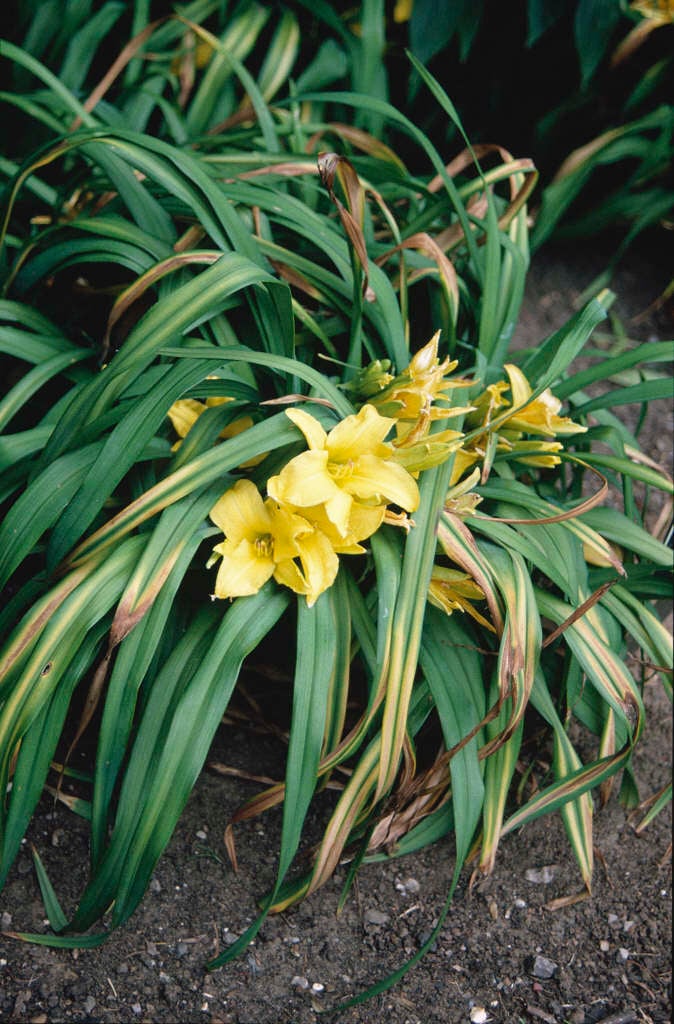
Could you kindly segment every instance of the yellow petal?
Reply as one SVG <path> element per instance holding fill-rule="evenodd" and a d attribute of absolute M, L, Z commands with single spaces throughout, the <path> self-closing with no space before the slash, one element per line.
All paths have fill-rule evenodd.
<path fill-rule="evenodd" d="M 211 396 L 206 399 L 205 404 L 208 407 L 216 407 L 233 401 L 234 399 L 230 397 L 224 396 Z"/>
<path fill-rule="evenodd" d="M 330 499 L 324 503 L 326 513 L 328 517 L 343 538 L 347 538 L 351 512 L 353 505 L 353 498 L 343 490 L 336 488 L 334 493 Z"/>
<path fill-rule="evenodd" d="M 296 592 L 306 595 L 308 605 L 312 606 L 321 594 L 333 584 L 339 567 L 338 558 L 329 541 L 319 530 L 315 530 L 302 539 L 300 550 L 301 571 L 295 561 L 285 561 L 278 564 L 273 575 L 276 580 Z"/>
<path fill-rule="evenodd" d="M 441 332 L 439 329 L 425 346 L 416 352 L 411 360 L 408 368 L 410 373 L 413 377 L 427 373 L 437 366 L 438 358 L 438 344 Z"/>
<path fill-rule="evenodd" d="M 381 416 L 371 404 L 365 404 L 356 415 L 352 415 L 345 418 L 331 430 L 327 440 L 330 461 L 347 462 L 366 452 L 383 457 L 390 456 L 389 446 L 383 444 L 384 439 L 391 430 L 395 423 L 394 419 Z"/>
<path fill-rule="evenodd" d="M 357 459 L 349 476 L 342 481 L 343 488 L 350 494 L 363 500 L 373 499 L 379 503 L 388 502 L 394 503 L 409 512 L 416 510 L 419 503 L 419 492 L 416 482 L 406 469 L 391 460 L 384 460 L 372 455 L 364 455 Z"/>
<path fill-rule="evenodd" d="M 312 532 L 312 526 L 306 519 L 294 514 L 287 509 L 279 506 L 271 499 L 267 499 L 265 506 L 270 514 L 271 526 L 271 531 L 273 538 L 274 559 L 276 563 L 294 557 L 299 553 L 299 538 Z"/>
<path fill-rule="evenodd" d="M 329 540 L 333 548 L 338 553 L 351 554 L 359 554 L 365 551 L 359 542 L 371 536 L 380 526 L 384 520 L 386 509 L 385 505 L 365 505 L 353 500 L 351 506 L 345 535 L 340 534 L 334 524 L 329 518 L 323 505 L 302 509 L 302 516 L 323 533 Z"/>
<path fill-rule="evenodd" d="M 240 480 L 221 497 L 209 513 L 212 520 L 233 543 L 245 538 L 253 542 L 257 536 L 271 532 L 271 521 L 269 513 L 255 485 L 250 480 Z"/>
<path fill-rule="evenodd" d="M 453 467 L 449 483 L 452 487 L 458 482 L 469 468 L 482 457 L 478 452 L 462 448 L 455 452 Z"/>
<path fill-rule="evenodd" d="M 526 404 L 531 397 L 532 391 L 530 386 L 525 376 L 519 368 L 513 364 L 505 364 L 504 368 L 508 375 L 512 398 L 512 404 L 515 408 Z"/>
<path fill-rule="evenodd" d="M 173 403 L 169 409 L 167 414 L 175 431 L 181 438 L 185 437 L 193 425 L 206 407 L 203 403 L 193 399 L 182 399 Z"/>
<path fill-rule="evenodd" d="M 311 450 L 302 453 L 290 461 L 282 470 L 280 474 L 269 479 L 267 485 L 268 494 L 278 502 L 302 507 L 320 504 L 331 499 L 339 489 L 328 472 L 328 451 Z"/>
<path fill-rule="evenodd" d="M 237 545 L 227 540 L 213 550 L 222 556 L 216 579 L 214 596 L 222 599 L 256 594 L 272 575 L 274 570 L 273 557 L 261 555 L 255 545 L 247 540 L 241 540 Z"/>
<path fill-rule="evenodd" d="M 315 450 L 325 449 L 327 436 L 325 431 L 319 422 L 312 416 L 303 410 L 295 408 L 286 409 L 286 414 L 304 435 L 310 449 Z"/>

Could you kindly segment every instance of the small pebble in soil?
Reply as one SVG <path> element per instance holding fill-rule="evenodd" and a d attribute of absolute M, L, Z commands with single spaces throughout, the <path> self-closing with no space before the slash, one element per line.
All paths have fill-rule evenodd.
<path fill-rule="evenodd" d="M 11 927 L 12 921 L 12 916 L 9 912 L 4 911 L 0 917 L 0 927 L 3 931 L 7 930 Z"/>
<path fill-rule="evenodd" d="M 424 946 L 429 940 L 432 934 L 432 930 L 425 930 L 419 934 L 418 941 L 420 948 Z M 433 953 L 437 951 L 437 942 L 433 942 L 429 949 L 430 952 Z"/>
<path fill-rule="evenodd" d="M 553 881 L 557 874 L 559 869 L 557 865 L 545 865 L 539 868 L 530 868 L 525 871 L 525 876 L 526 880 L 534 884 L 549 884 Z"/>
<path fill-rule="evenodd" d="M 298 989 L 305 990 L 309 988 L 309 982 L 307 978 L 303 976 L 296 975 L 292 978 L 291 982 L 291 986 Z"/>
<path fill-rule="evenodd" d="M 553 961 L 541 955 L 537 955 L 532 961 L 531 966 L 531 972 L 534 977 L 544 980 L 553 978 L 558 969 L 558 965 Z"/>
<path fill-rule="evenodd" d="M 601 940 L 600 943 L 600 950 L 605 953 L 609 951 L 610 947 L 610 943 L 606 940 Z"/>
<path fill-rule="evenodd" d="M 325 989 L 325 987 L 321 982 L 316 982 L 311 985 L 311 989 L 313 993 L 318 994 L 322 993 Z"/>
<path fill-rule="evenodd" d="M 160 893 L 162 888 L 160 883 L 158 879 L 152 878 L 150 882 L 149 887 L 150 891 L 154 893 Z"/>
<path fill-rule="evenodd" d="M 396 890 L 405 895 L 415 895 L 419 893 L 420 889 L 420 884 L 417 879 L 411 877 L 401 880 L 396 880 L 395 885 Z"/>
<path fill-rule="evenodd" d="M 52 847 L 57 848 L 62 845 L 63 841 L 65 837 L 66 833 L 64 828 L 56 828 L 52 834 L 51 839 L 51 843 Z"/>
<path fill-rule="evenodd" d="M 91 995 L 86 998 L 83 1006 L 84 1010 L 87 1015 L 91 1015 L 93 1010 L 96 1005 L 96 999 Z"/>
<path fill-rule="evenodd" d="M 626 948 L 622 947 L 617 950 L 616 958 L 619 963 L 624 963 L 628 961 L 630 957 L 630 952 Z"/>
<path fill-rule="evenodd" d="M 471 1008 L 469 1016 L 472 1024 L 486 1024 L 490 1019 L 489 1015 L 484 1007 L 479 1006 L 475 1006 Z"/>
<path fill-rule="evenodd" d="M 389 915 L 376 909 L 367 909 L 364 914 L 364 922 L 370 925 L 381 926 L 387 924 L 389 920 Z"/>

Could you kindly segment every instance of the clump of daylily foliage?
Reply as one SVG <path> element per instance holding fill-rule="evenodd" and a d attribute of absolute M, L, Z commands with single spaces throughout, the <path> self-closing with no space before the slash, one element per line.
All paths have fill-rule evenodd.
<path fill-rule="evenodd" d="M 0 885 L 5 881 L 44 792 L 87 821 L 90 848 L 87 880 L 76 906 L 65 912 L 49 873 L 49 850 L 34 855 L 50 930 L 18 937 L 63 947 L 96 946 L 135 911 L 178 821 L 226 716 L 244 723 L 257 703 L 240 696 L 261 683 L 254 661 L 261 645 L 274 642 L 292 662 L 287 686 L 275 681 L 275 706 L 286 700 L 290 717 L 283 777 L 235 811 L 222 843 L 236 865 L 236 825 L 278 806 L 283 808 L 277 875 L 259 918 L 209 966 L 218 967 L 247 948 L 269 913 L 289 906 L 330 882 L 339 863 L 351 864 L 344 900 L 358 865 L 450 841 L 456 858 L 449 899 L 462 870 L 490 872 L 502 837 L 543 813 L 560 811 L 588 893 L 593 871 L 593 789 L 605 803 L 618 776 L 623 803 L 639 806 L 630 758 L 644 728 L 643 687 L 658 676 L 670 690 L 671 639 L 655 614 L 653 600 L 670 592 L 671 553 L 664 542 L 673 484 L 614 413 L 620 403 L 649 403 L 671 387 L 658 368 L 672 357 L 672 344 L 625 345 L 610 353 L 586 346 L 612 299 L 601 291 L 562 328 L 531 350 L 511 350 L 528 263 L 528 200 L 537 178 L 532 163 L 491 144 L 442 157 L 418 128 L 380 98 L 321 89 L 332 64 L 319 52 L 290 89 L 288 80 L 300 49 L 294 15 L 245 3 L 221 23 L 222 4 L 200 3 L 148 25 L 137 7 L 136 34 L 100 82 L 87 82 L 92 33 L 74 33 L 59 75 L 17 44 L 0 42 L 0 53 L 16 74 L 16 90 L 1 97 L 22 125 L 0 167 L 6 188 L 1 270 L 0 348 L 10 389 L 0 402 L 0 644 Z M 329 785 L 336 794 L 319 844 L 305 850 L 306 815 Z M 439 86 L 417 62 L 415 70 L 449 119 L 457 115 Z M 245 63 L 265 25 L 265 57 L 254 79 Z M 400 131 L 416 154 L 413 174 L 392 146 Z M 532 711 L 547 732 L 534 751 L 525 743 Z M 638 822 L 641 829 L 669 797 L 666 787 Z M 584 732 L 585 761 L 571 740 L 571 722 Z M 665 499 L 654 519 L 647 500 L 655 491 Z M 92 758 L 72 766 L 84 737 Z M 601 506 L 611 484 L 623 504 Z M 365 130 L 376 119 L 382 138 Z"/>

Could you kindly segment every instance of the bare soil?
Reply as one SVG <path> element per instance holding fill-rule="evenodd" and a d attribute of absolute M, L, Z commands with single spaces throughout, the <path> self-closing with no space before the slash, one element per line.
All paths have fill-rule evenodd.
<path fill-rule="evenodd" d="M 30 945 L 0 935 L 0 1020 L 15 1022 L 201 1022 L 213 1024 L 316 1024 L 327 1011 L 395 970 L 423 944 L 443 908 L 453 869 L 453 848 L 449 838 L 411 857 L 365 865 L 341 915 L 336 914 L 345 868 L 325 888 L 298 907 L 268 920 L 248 953 L 221 970 L 208 974 L 204 964 L 254 920 L 257 902 L 273 885 L 280 826 L 278 813 L 237 828 L 238 873 L 234 874 L 223 845 L 223 832 L 233 811 L 260 787 L 250 781 L 221 775 L 204 770 L 138 912 L 99 949 L 70 951 Z M 561 1024 L 664 1024 L 671 1017 L 671 808 L 664 811 L 640 837 L 614 794 L 596 817 L 597 866 L 592 897 L 554 910 L 548 904 L 581 891 L 580 878 L 559 817 L 542 819 L 503 840 L 494 873 L 471 888 L 466 871 L 435 947 L 396 987 L 362 1005 L 324 1015 L 343 1024 L 445 1024 L 473 1021 Z M 72 910 L 86 880 L 87 834 L 85 825 L 45 797 L 0 901 L 2 930 L 48 931 L 32 864 L 30 842 L 39 849 L 66 912 Z M 569 316 L 580 293 L 602 268 L 601 258 L 570 250 L 535 257 L 516 343 L 535 345 Z M 616 311 L 631 338 L 672 337 L 671 309 L 646 310 L 666 286 L 661 263 L 640 253 L 631 258 L 612 283 L 619 296 Z M 649 716 L 645 737 L 634 758 L 643 799 L 660 789 L 671 777 L 671 710 L 657 678 L 645 688 Z M 281 739 L 228 724 L 219 733 L 210 758 L 250 772 L 281 777 L 285 750 Z M 672 414 L 670 403 L 654 403 L 641 438 L 651 456 L 671 464 Z M 317 835 L 326 810 L 318 807 L 311 825 Z"/>

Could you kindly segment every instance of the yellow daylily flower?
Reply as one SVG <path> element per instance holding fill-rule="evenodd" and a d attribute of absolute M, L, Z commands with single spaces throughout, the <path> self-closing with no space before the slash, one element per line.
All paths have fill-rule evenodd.
<path fill-rule="evenodd" d="M 403 23 L 411 19 L 413 8 L 413 0 L 396 0 L 393 15 L 394 22 L 399 23 Z"/>
<path fill-rule="evenodd" d="M 505 369 L 509 378 L 512 400 L 512 407 L 516 410 L 505 422 L 502 427 L 510 430 L 554 436 L 562 436 L 585 432 L 587 427 L 574 423 L 570 418 L 558 416 L 562 403 L 548 388 L 530 402 L 532 390 L 526 378 L 520 369 L 512 364 L 506 364 Z"/>
<path fill-rule="evenodd" d="M 373 506 L 393 503 L 410 512 L 418 508 L 419 494 L 416 483 L 410 474 L 393 460 L 392 447 L 383 441 L 394 424 L 393 420 L 381 416 L 372 405 L 366 403 L 356 415 L 347 416 L 328 433 L 314 417 L 300 409 L 286 409 L 286 414 L 305 436 L 309 449 L 292 459 L 279 474 L 268 480 L 268 493 L 276 501 L 302 510 L 322 505 L 328 518 L 343 539 L 347 537 L 354 504 Z"/>
<path fill-rule="evenodd" d="M 247 480 L 240 480 L 220 498 L 210 512 L 210 518 L 225 533 L 225 540 L 214 547 L 208 568 L 220 560 L 213 597 L 223 599 L 255 594 L 273 576 L 278 582 L 307 597 L 307 603 L 311 606 L 322 592 L 333 584 L 338 568 L 338 558 L 328 538 L 302 517 L 283 508 L 270 498 L 264 501 L 254 484 Z"/>
<path fill-rule="evenodd" d="M 463 611 L 491 631 L 495 632 L 493 625 L 473 606 L 472 602 L 476 600 L 484 600 L 485 596 L 482 590 L 469 575 L 461 571 L 435 565 L 433 569 L 428 594 L 429 602 L 449 615 L 454 611 Z"/>
<path fill-rule="evenodd" d="M 521 369 L 512 364 L 506 364 L 505 368 L 509 381 L 500 381 L 488 386 L 481 395 L 474 400 L 474 411 L 467 416 L 467 426 L 474 429 L 481 425 L 488 429 L 494 418 L 502 415 L 509 406 L 514 412 L 499 423 L 497 430 L 506 436 L 524 433 L 552 436 L 562 436 L 585 432 L 587 428 L 557 414 L 563 404 L 548 388 L 531 401 L 532 389 Z M 509 389 L 511 393 L 511 402 L 503 396 Z"/>
<path fill-rule="evenodd" d="M 212 397 L 203 402 L 193 399 L 179 399 L 168 409 L 168 416 L 176 432 L 181 440 L 185 438 L 192 427 L 201 414 L 208 408 L 219 406 L 234 401 L 229 397 Z M 226 439 L 236 436 L 253 425 L 254 421 L 250 416 L 246 415 L 235 420 L 227 425 L 221 432 L 219 438 Z M 173 450 L 177 449 L 182 441 L 178 441 L 173 445 Z"/>

